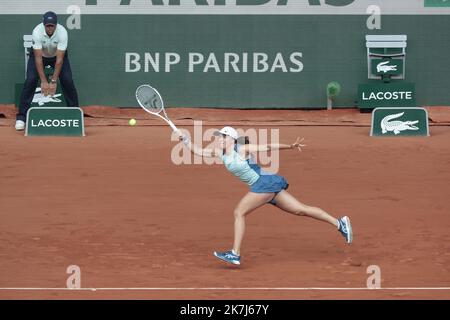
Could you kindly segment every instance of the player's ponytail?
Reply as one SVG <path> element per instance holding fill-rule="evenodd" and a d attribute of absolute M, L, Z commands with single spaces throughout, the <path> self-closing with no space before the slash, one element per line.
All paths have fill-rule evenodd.
<path fill-rule="evenodd" d="M 249 137 L 247 136 L 240 136 L 235 142 L 236 144 L 245 145 L 249 144 Z"/>

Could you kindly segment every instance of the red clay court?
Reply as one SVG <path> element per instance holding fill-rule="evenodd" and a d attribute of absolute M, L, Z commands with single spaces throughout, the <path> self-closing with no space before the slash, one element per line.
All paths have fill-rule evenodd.
<path fill-rule="evenodd" d="M 248 189 L 219 165 L 174 165 L 169 157 L 176 142 L 170 142 L 170 128 L 141 110 L 85 107 L 86 138 L 26 137 L 14 130 L 14 107 L 0 106 L 0 299 L 31 298 L 60 299 L 74 298 L 167 299 L 450 299 L 450 219 L 448 205 L 450 197 L 450 113 L 448 108 L 428 108 L 431 126 L 429 138 L 369 138 L 370 114 L 362 114 L 353 109 L 322 111 L 167 109 L 176 124 L 192 131 L 193 120 L 203 120 L 204 129 L 229 124 L 239 128 L 280 128 L 280 142 L 293 142 L 297 136 L 305 137 L 308 146 L 304 152 L 280 151 L 280 172 L 290 183 L 289 191 L 305 203 L 321 207 L 336 216 L 350 215 L 355 233 L 353 245 L 346 245 L 342 237 L 332 227 L 307 218 L 288 215 L 268 205 L 248 216 L 241 268 L 229 267 L 213 257 L 212 252 L 229 248 L 232 244 L 233 208 Z M 81 287 L 99 290 L 64 290 L 68 276 L 66 269 L 70 264 L 81 267 Z M 381 267 L 381 289 L 365 289 L 370 264 Z M 131 117 L 138 119 L 138 127 L 126 126 Z"/>

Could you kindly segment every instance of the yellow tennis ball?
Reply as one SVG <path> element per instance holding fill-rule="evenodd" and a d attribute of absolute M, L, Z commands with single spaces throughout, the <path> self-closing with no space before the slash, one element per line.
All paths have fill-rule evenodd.
<path fill-rule="evenodd" d="M 136 125 L 136 120 L 134 119 L 130 119 L 129 121 L 129 125 L 133 126 Z"/>

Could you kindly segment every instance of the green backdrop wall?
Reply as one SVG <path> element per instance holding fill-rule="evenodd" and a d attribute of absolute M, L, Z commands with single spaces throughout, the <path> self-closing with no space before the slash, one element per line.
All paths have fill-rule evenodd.
<path fill-rule="evenodd" d="M 407 34 L 406 81 L 416 83 L 418 105 L 449 105 L 450 71 L 450 17 L 433 15 L 392 15 L 382 16 L 382 30 L 368 30 L 366 24 L 368 16 L 357 15 L 82 15 L 81 30 L 69 30 L 69 51 L 74 77 L 82 105 L 107 105 L 123 107 L 135 107 L 134 90 L 140 83 L 150 83 L 159 89 L 167 105 L 181 107 L 274 108 L 322 108 L 326 106 L 325 88 L 329 81 L 341 82 L 342 90 L 334 105 L 342 107 L 351 107 L 355 105 L 358 84 L 368 82 L 365 38 L 365 34 Z M 0 103 L 14 103 L 14 84 L 24 80 L 24 60 L 22 36 L 31 32 L 41 19 L 41 15 L 0 15 L 1 42 L 0 61 Z M 139 72 L 126 72 L 126 52 L 138 53 L 142 61 L 146 52 L 151 54 L 160 53 L 162 63 L 158 73 L 150 67 L 146 73 L 143 66 Z M 288 72 L 283 72 L 281 65 L 272 72 L 253 72 L 252 56 L 254 52 L 268 54 L 270 68 L 277 53 L 281 53 Z M 193 72 L 189 72 L 188 55 L 195 52 L 204 54 L 206 63 L 209 53 L 214 53 L 221 72 L 211 68 L 203 72 L 204 63 L 195 67 Z M 248 71 L 235 72 L 232 68 L 224 73 L 224 53 L 237 53 L 241 59 L 244 52 L 248 54 Z M 177 53 L 180 57 L 180 62 L 172 67 L 170 72 L 165 72 L 163 56 L 168 52 Z M 296 52 L 302 54 L 295 56 L 297 64 L 290 62 L 290 55 Z M 61 15 L 59 21 L 65 21 L 66 17 Z M 289 72 L 291 68 L 301 72 Z"/>

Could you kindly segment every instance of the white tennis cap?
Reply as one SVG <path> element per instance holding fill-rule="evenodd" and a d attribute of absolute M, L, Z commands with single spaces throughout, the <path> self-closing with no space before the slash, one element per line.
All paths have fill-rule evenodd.
<path fill-rule="evenodd" d="M 224 127 L 218 131 L 215 132 L 214 135 L 221 135 L 219 134 L 227 135 L 231 137 L 236 140 L 237 140 L 239 136 L 237 131 L 232 127 L 228 126 L 227 126 L 225 127 Z"/>

